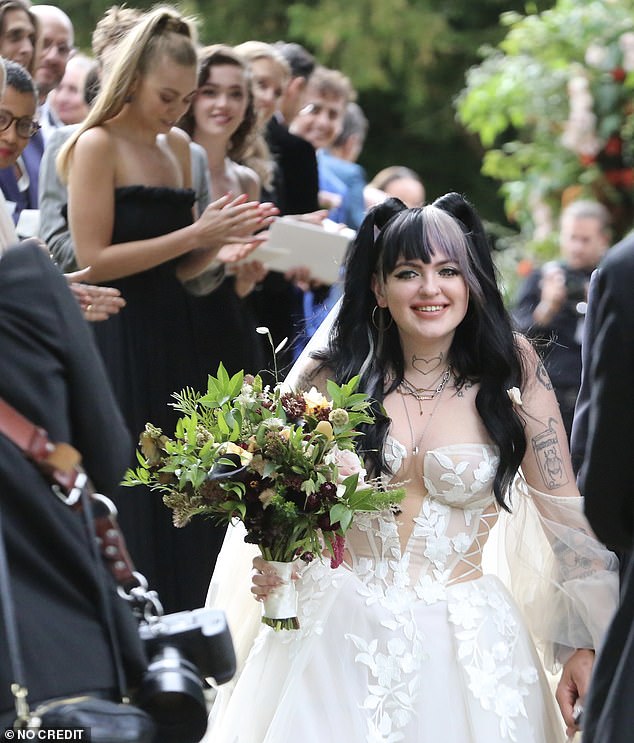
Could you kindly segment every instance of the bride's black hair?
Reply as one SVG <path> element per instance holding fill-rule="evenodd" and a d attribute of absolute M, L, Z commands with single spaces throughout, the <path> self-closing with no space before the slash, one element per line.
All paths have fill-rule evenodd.
<path fill-rule="evenodd" d="M 361 226 L 347 256 L 344 289 L 340 311 L 331 331 L 328 348 L 315 356 L 332 371 L 335 380 L 340 384 L 359 374 L 360 388 L 373 398 L 377 424 L 367 428 L 361 446 L 367 466 L 372 473 L 390 472 L 382 454 L 390 422 L 382 407 L 382 400 L 403 380 L 404 362 L 398 331 L 387 310 L 378 308 L 372 287 L 373 277 L 380 282 L 393 270 L 399 258 L 417 258 L 428 264 L 437 249 L 457 262 L 469 287 L 469 300 L 466 316 L 456 330 L 450 353 L 450 361 L 459 387 L 468 381 L 479 384 L 475 405 L 491 439 L 499 448 L 500 462 L 494 481 L 495 498 L 505 507 L 505 496 L 526 451 L 524 427 L 507 394 L 511 387 L 522 387 L 523 371 L 521 355 L 498 286 L 489 244 L 481 221 L 471 204 L 458 194 L 450 192 L 426 207 L 408 209 L 397 199 L 389 199 L 370 210 Z"/>

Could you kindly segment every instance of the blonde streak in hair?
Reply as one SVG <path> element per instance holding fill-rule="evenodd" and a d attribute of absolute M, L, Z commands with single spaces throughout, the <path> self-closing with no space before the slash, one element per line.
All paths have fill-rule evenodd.
<path fill-rule="evenodd" d="M 470 263 L 469 256 L 470 249 L 469 240 L 456 220 L 451 214 L 432 205 L 428 205 L 422 208 L 427 214 L 435 229 L 436 234 L 433 241 L 434 245 L 452 260 L 456 262 L 461 270 L 471 293 L 478 298 L 482 299 L 482 289 Z M 454 241 L 463 244 L 463 256 L 456 249 Z M 451 225 L 451 232 L 447 229 L 447 225 Z"/>

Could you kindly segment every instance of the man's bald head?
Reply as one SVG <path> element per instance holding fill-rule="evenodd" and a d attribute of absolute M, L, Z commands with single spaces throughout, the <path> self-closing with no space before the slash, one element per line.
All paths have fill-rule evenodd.
<path fill-rule="evenodd" d="M 44 101 L 49 92 L 59 85 L 64 74 L 67 62 L 73 50 L 74 38 L 74 31 L 72 22 L 68 15 L 57 6 L 49 5 L 32 5 L 31 9 L 39 21 L 41 45 L 39 57 L 37 61 L 34 77 L 39 90 L 40 102 Z"/>

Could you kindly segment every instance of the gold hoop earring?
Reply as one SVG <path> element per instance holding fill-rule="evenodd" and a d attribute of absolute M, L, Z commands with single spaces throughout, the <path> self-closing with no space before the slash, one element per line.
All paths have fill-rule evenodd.
<path fill-rule="evenodd" d="M 389 323 L 382 328 L 376 319 L 376 314 L 377 310 L 383 309 L 376 305 L 375 305 L 372 311 L 371 316 L 371 321 L 373 325 L 379 332 L 383 332 L 387 330 L 392 326 L 393 322 L 393 317 L 389 314 Z"/>

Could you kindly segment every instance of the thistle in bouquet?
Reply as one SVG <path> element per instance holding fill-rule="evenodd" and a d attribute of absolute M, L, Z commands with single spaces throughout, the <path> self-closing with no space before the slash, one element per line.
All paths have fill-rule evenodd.
<path fill-rule="evenodd" d="M 175 527 L 185 526 L 193 516 L 203 515 L 224 526 L 236 518 L 243 522 L 246 532 L 245 541 L 256 544 L 265 560 L 287 565 L 290 574 L 291 566 L 298 558 L 307 562 L 330 554 L 332 567 L 338 567 L 343 559 L 346 532 L 358 511 L 377 511 L 395 506 L 404 496 L 401 488 L 386 488 L 377 480 L 367 480 L 363 463 L 355 449 L 355 441 L 362 434 L 358 427 L 374 423 L 368 396 L 357 391 L 358 377 L 341 386 L 328 381 L 326 397 L 315 389 L 296 391 L 264 385 L 261 376 L 253 377 L 240 372 L 230 377 L 221 363 L 216 376 L 209 376 L 206 394 L 187 389 L 174 395 L 174 407 L 182 413 L 172 438 L 149 422 L 140 438 L 139 467 L 127 472 L 124 485 L 144 484 L 161 493 L 165 504 L 172 510 Z M 292 596 L 294 585 L 290 579 L 282 588 L 290 595 L 276 596 L 268 608 L 265 602 L 263 622 L 281 630 L 299 627 Z"/>

